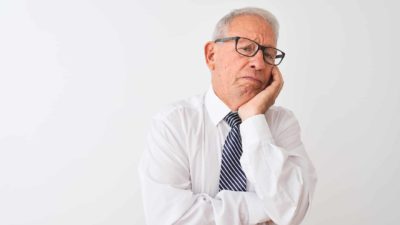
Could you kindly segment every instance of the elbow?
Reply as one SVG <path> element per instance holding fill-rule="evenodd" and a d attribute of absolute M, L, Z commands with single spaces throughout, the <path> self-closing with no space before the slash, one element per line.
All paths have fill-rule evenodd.
<path fill-rule="evenodd" d="M 314 180 L 306 179 L 302 174 L 301 170 L 298 168 L 291 168 L 291 171 L 285 171 L 284 182 L 280 182 L 278 188 L 277 187 L 278 192 L 273 196 L 269 196 L 273 199 L 263 199 L 266 206 L 267 211 L 270 212 L 270 217 L 275 224 L 284 225 L 297 225 L 301 223 L 305 216 L 308 210 L 311 203 L 311 198 L 314 187 Z"/>

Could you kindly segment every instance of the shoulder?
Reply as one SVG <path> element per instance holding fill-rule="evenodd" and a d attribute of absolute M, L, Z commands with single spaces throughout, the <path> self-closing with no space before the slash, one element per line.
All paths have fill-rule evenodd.
<path fill-rule="evenodd" d="M 172 103 L 164 107 L 157 113 L 153 117 L 153 121 L 171 122 L 175 124 L 180 124 L 193 120 L 201 115 L 203 111 L 204 99 L 204 94 L 200 94 L 192 97 L 180 100 Z"/>
<path fill-rule="evenodd" d="M 292 110 L 289 109 L 282 106 L 276 106 L 274 105 L 270 107 L 265 114 L 266 117 L 272 119 L 291 119 L 289 118 L 295 119 L 295 116 Z"/>
<path fill-rule="evenodd" d="M 282 106 L 277 106 L 273 105 L 275 106 L 270 107 L 266 113 L 265 114 L 266 119 L 268 124 L 269 124 L 270 128 L 277 132 L 288 127 L 297 127 L 299 130 L 299 125 L 297 119 L 292 110 L 289 109 Z"/>

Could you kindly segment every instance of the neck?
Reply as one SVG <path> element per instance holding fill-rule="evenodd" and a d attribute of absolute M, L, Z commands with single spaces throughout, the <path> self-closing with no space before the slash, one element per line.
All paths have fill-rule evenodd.
<path fill-rule="evenodd" d="M 234 112 L 238 111 L 239 107 L 245 102 L 241 101 L 241 98 L 237 96 L 232 96 L 226 95 L 222 93 L 221 94 L 219 90 L 215 90 L 214 88 L 214 92 L 217 97 L 233 112 Z"/>

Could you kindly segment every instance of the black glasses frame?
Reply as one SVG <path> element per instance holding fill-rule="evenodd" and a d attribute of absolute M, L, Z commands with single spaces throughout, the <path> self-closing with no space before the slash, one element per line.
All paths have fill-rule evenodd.
<path fill-rule="evenodd" d="M 234 40 L 235 42 L 235 51 L 244 56 L 251 57 L 255 56 L 258 52 L 260 49 L 263 53 L 263 58 L 265 62 L 271 65 L 275 65 L 276 66 L 280 64 L 285 56 L 285 52 L 276 48 L 268 46 L 265 46 L 261 45 L 253 40 L 247 38 L 236 36 L 235 37 L 231 37 L 219 38 L 213 41 L 216 43 L 219 42 L 224 42 Z M 257 50 L 251 55 L 247 55 L 242 53 L 238 51 L 237 46 L 239 38 L 240 39 L 245 39 L 255 43 L 257 46 Z M 265 52 L 265 49 L 271 49 L 276 50 L 278 54 L 275 56 L 275 60 L 279 58 L 279 62 L 274 64 L 270 63 L 266 60 L 264 52 Z"/>

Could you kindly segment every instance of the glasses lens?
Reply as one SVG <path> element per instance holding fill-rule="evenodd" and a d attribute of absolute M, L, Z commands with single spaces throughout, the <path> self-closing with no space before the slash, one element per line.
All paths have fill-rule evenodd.
<path fill-rule="evenodd" d="M 267 63 L 275 65 L 276 64 L 275 59 L 277 54 L 277 50 L 272 48 L 268 48 L 268 47 L 264 49 L 264 58 Z"/>
<path fill-rule="evenodd" d="M 247 56 L 253 56 L 258 49 L 258 45 L 254 42 L 248 39 L 243 38 L 239 38 L 237 42 L 236 49 L 240 54 Z"/>
<path fill-rule="evenodd" d="M 249 39 L 245 38 L 238 38 L 237 42 L 236 43 L 236 48 L 237 52 L 245 56 L 252 57 L 256 54 L 259 49 L 260 46 L 255 42 Z M 263 47 L 264 52 L 263 50 L 264 61 L 269 64 L 274 65 L 279 65 L 283 59 L 285 54 L 281 51 L 275 48 L 271 47 Z"/>
<path fill-rule="evenodd" d="M 264 49 L 264 60 L 268 63 L 274 65 L 279 65 L 282 60 L 284 56 L 283 52 L 280 51 L 280 50 L 273 48 L 268 47 Z"/>

